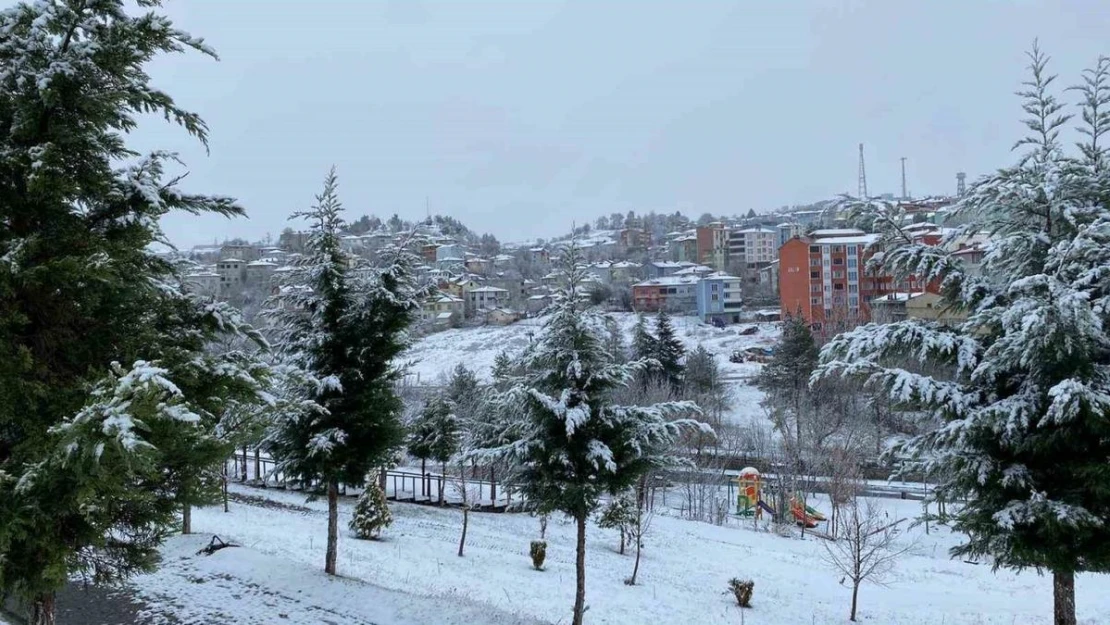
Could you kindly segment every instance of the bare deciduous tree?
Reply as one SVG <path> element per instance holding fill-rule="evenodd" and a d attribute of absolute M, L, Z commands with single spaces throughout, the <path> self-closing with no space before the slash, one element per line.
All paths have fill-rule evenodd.
<path fill-rule="evenodd" d="M 850 620 L 856 622 L 859 586 L 865 581 L 885 586 L 898 559 L 914 549 L 915 545 L 901 540 L 903 534 L 897 529 L 904 519 L 892 521 L 888 514 L 872 501 L 856 499 L 844 509 L 838 521 L 839 529 L 839 540 L 826 541 L 824 559 L 827 564 L 844 575 L 852 584 L 852 594 Z"/>

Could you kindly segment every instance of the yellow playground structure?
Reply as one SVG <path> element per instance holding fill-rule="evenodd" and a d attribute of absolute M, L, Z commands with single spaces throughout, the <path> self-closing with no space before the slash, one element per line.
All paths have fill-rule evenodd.
<path fill-rule="evenodd" d="M 758 521 L 765 510 L 773 518 L 777 514 L 774 508 L 762 500 L 761 477 L 760 472 L 753 467 L 745 467 L 737 477 L 738 490 L 737 501 L 737 515 L 744 517 L 755 517 Z M 816 527 L 818 521 L 825 521 L 825 516 L 817 510 L 803 504 L 803 498 L 795 496 L 790 499 L 790 513 L 798 524 L 810 528 Z"/>

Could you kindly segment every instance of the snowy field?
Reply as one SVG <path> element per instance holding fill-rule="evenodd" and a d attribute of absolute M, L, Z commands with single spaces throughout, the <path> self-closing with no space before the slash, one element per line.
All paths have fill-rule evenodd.
<path fill-rule="evenodd" d="M 529 541 L 538 537 L 538 520 L 525 514 L 472 514 L 465 557 L 456 557 L 461 520 L 460 511 L 408 504 L 392 504 L 395 521 L 379 542 L 352 539 L 345 529 L 352 505 L 348 499 L 340 503 L 339 580 L 322 574 L 326 523 L 324 502 L 307 503 L 300 494 L 233 486 L 234 492 L 269 498 L 271 506 L 233 503 L 230 514 L 211 507 L 194 512 L 196 536 L 172 538 L 165 548 L 165 564 L 159 572 L 136 579 L 132 584 L 166 616 L 184 624 L 346 624 L 413 625 L 568 623 L 574 594 L 574 530 L 571 524 L 554 518 L 547 528 L 548 549 L 546 571 L 532 571 L 527 554 Z M 693 624 L 803 625 L 847 622 L 850 591 L 822 560 L 822 538 L 791 539 L 751 529 L 751 520 L 720 527 L 656 515 L 646 542 L 638 587 L 625 586 L 634 559 L 616 554 L 617 532 L 589 526 L 586 621 L 592 625 Z M 917 542 L 916 553 L 902 560 L 889 587 L 864 585 L 860 594 L 860 621 L 880 625 L 1007 625 L 1051 622 L 1051 580 L 1032 573 L 991 572 L 989 565 L 952 561 L 945 552 L 957 539 L 942 529 L 926 536 L 920 527 L 907 535 Z M 1110 576 L 1081 575 L 1077 579 L 1077 608 L 1081 625 L 1110 623 Z M 755 580 L 753 608 L 742 612 L 725 592 L 726 581 L 735 575 Z M 194 555 L 213 533 L 242 545 L 207 556 Z M 880 503 L 894 519 L 918 514 L 919 503 L 880 499 Z"/>
<path fill-rule="evenodd" d="M 507 326 L 488 326 L 454 329 L 420 338 L 404 356 L 409 363 L 408 382 L 419 385 L 437 385 L 444 382 L 457 365 L 462 364 L 474 371 L 480 379 L 489 379 L 495 357 L 504 350 L 512 355 L 520 352 L 542 332 L 543 318 L 529 319 Z M 681 316 L 672 318 L 676 333 L 689 351 L 703 345 L 717 360 L 722 375 L 732 386 L 734 409 L 724 417 L 735 423 L 746 423 L 753 418 L 765 418 L 759 405 L 764 395 L 745 381 L 758 374 L 761 365 L 753 363 L 730 363 L 728 357 L 734 351 L 754 347 L 773 347 L 781 334 L 779 323 L 740 324 L 719 328 L 701 322 L 697 317 Z M 626 343 L 631 343 L 632 331 L 638 316 L 631 313 L 610 313 L 625 333 Z M 757 326 L 758 333 L 742 337 L 738 331 L 753 325 Z M 648 327 L 653 328 L 654 316 L 647 315 Z"/>

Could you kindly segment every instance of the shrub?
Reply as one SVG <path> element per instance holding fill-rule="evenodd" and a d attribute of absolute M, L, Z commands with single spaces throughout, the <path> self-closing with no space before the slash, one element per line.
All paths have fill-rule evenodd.
<path fill-rule="evenodd" d="M 749 608 L 754 586 L 753 580 L 741 580 L 737 578 L 732 578 L 728 583 L 729 589 L 735 597 L 740 607 Z"/>
<path fill-rule="evenodd" d="M 530 555 L 533 566 L 536 570 L 542 570 L 546 555 L 546 542 L 541 540 L 532 541 L 530 545 Z"/>
<path fill-rule="evenodd" d="M 375 480 L 371 481 L 364 492 L 360 495 L 356 504 L 352 518 L 349 524 L 350 529 L 354 531 L 357 537 L 363 539 L 374 539 L 378 538 L 382 529 L 389 526 L 392 522 L 392 516 L 387 504 L 385 494 Z"/>

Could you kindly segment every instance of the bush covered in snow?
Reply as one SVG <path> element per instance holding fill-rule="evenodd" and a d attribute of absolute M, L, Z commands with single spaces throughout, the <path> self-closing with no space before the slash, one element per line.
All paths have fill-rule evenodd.
<path fill-rule="evenodd" d="M 546 542 L 541 540 L 531 541 L 530 548 L 530 555 L 533 566 L 536 570 L 542 570 L 546 554 Z"/>
<path fill-rule="evenodd" d="M 742 580 L 738 578 L 731 578 L 728 583 L 729 589 L 735 597 L 740 607 L 749 608 L 754 586 L 753 580 Z"/>
<path fill-rule="evenodd" d="M 387 504 L 385 494 L 377 482 L 371 481 L 364 492 L 358 498 L 349 526 L 355 533 L 358 538 L 367 539 L 374 539 L 378 538 L 382 529 L 389 526 L 392 522 L 392 516 Z"/>

